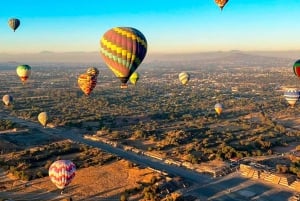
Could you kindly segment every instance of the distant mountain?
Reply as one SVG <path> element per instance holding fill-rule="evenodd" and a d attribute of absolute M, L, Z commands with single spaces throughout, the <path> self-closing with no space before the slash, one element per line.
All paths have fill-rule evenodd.
<path fill-rule="evenodd" d="M 294 61 L 300 57 L 300 51 L 273 51 L 275 52 L 267 51 L 253 51 L 249 52 L 247 51 L 234 50 L 230 51 L 202 52 L 196 53 L 174 54 L 148 53 L 143 63 L 164 62 L 198 62 L 210 64 L 211 63 L 229 64 L 234 65 L 232 64 L 242 65 L 240 64 L 263 65 L 271 64 L 284 65 L 290 65 Z M 103 63 L 99 52 L 59 52 L 43 51 L 39 53 L 23 54 L 12 54 L 0 53 L 0 62 L 5 63 L 9 62 L 24 63 L 84 63 L 94 63 L 102 65 Z"/>
<path fill-rule="evenodd" d="M 245 52 L 237 50 L 232 51 L 224 52 L 220 51 L 216 52 L 205 52 L 186 54 L 165 54 L 149 55 L 148 61 L 155 62 L 175 62 L 175 63 L 183 61 L 187 63 L 193 63 L 197 62 L 203 65 L 220 64 L 220 65 L 241 66 L 285 66 L 290 65 L 296 60 L 291 58 L 292 56 L 288 57 L 286 52 L 282 57 L 280 53 L 264 52 Z"/>

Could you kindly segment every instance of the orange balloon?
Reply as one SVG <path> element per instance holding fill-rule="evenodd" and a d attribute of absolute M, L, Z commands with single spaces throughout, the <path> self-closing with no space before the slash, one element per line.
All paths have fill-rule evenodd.
<path fill-rule="evenodd" d="M 89 75 L 85 73 L 83 74 L 81 74 L 78 78 L 78 84 L 80 88 L 83 92 L 86 95 L 90 95 L 93 90 L 96 86 L 97 82 L 97 78 L 93 76 Z"/>

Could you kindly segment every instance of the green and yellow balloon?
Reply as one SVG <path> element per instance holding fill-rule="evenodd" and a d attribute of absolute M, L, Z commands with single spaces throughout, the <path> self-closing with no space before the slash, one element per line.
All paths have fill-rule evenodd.
<path fill-rule="evenodd" d="M 136 72 L 134 72 L 130 77 L 129 81 L 134 85 L 136 85 L 136 84 L 139 79 L 139 74 Z"/>
<path fill-rule="evenodd" d="M 145 36 L 138 30 L 134 28 L 130 27 L 115 27 L 105 32 L 100 41 L 100 53 L 102 58 L 108 67 L 114 73 L 116 77 L 120 79 L 121 83 L 121 88 L 127 88 L 127 82 L 131 76 L 139 66 L 142 62 L 146 55 L 147 51 L 147 42 Z"/>
<path fill-rule="evenodd" d="M 16 72 L 17 74 L 21 80 L 24 85 L 25 83 L 30 76 L 31 74 L 31 67 L 28 65 L 19 65 L 18 67 L 17 65 Z"/>

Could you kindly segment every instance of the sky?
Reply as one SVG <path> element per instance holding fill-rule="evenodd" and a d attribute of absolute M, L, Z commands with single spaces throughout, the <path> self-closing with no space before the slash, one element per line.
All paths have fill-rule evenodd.
<path fill-rule="evenodd" d="M 141 31 L 146 37 L 148 44 L 148 52 L 155 53 L 181 53 L 215 51 L 228 51 L 232 50 L 257 51 L 299 50 L 300 38 L 299 14 L 300 0 L 229 0 L 222 13 L 213 0 L 140 0 L 106 0 L 16 0 L 12 1 L 1 0 L 0 5 L 0 55 L 6 53 L 10 54 L 25 53 L 36 53 L 44 51 L 63 52 L 85 51 L 83 52 L 99 51 L 100 47 L 99 42 L 103 34 L 112 27 L 123 26 L 133 27 Z M 14 33 L 8 26 L 8 19 L 13 17 L 21 19 L 21 26 Z"/>

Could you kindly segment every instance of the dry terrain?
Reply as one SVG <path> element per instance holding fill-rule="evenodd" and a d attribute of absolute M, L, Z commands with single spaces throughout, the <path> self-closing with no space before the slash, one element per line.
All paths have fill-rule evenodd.
<path fill-rule="evenodd" d="M 74 200 L 85 200 L 90 201 L 95 200 L 119 200 L 121 194 L 127 189 L 132 189 L 140 185 L 137 183 L 149 183 L 153 176 L 160 176 L 155 172 L 147 168 L 131 167 L 128 166 L 128 161 L 122 160 L 101 166 L 95 166 L 77 170 L 75 178 L 70 185 L 66 188 L 65 192 L 61 195 L 59 190 L 50 181 L 49 177 L 47 177 L 36 179 L 26 183 L 14 181 L 12 177 L 3 172 L 0 176 L 2 181 L 7 181 L 5 182 L 1 182 L 1 187 L 0 198 L 26 201 L 26 200 L 30 201 L 37 200 L 42 201 L 57 200 L 57 201 L 71 196 Z M 138 199 L 137 195 L 136 201 Z"/>

